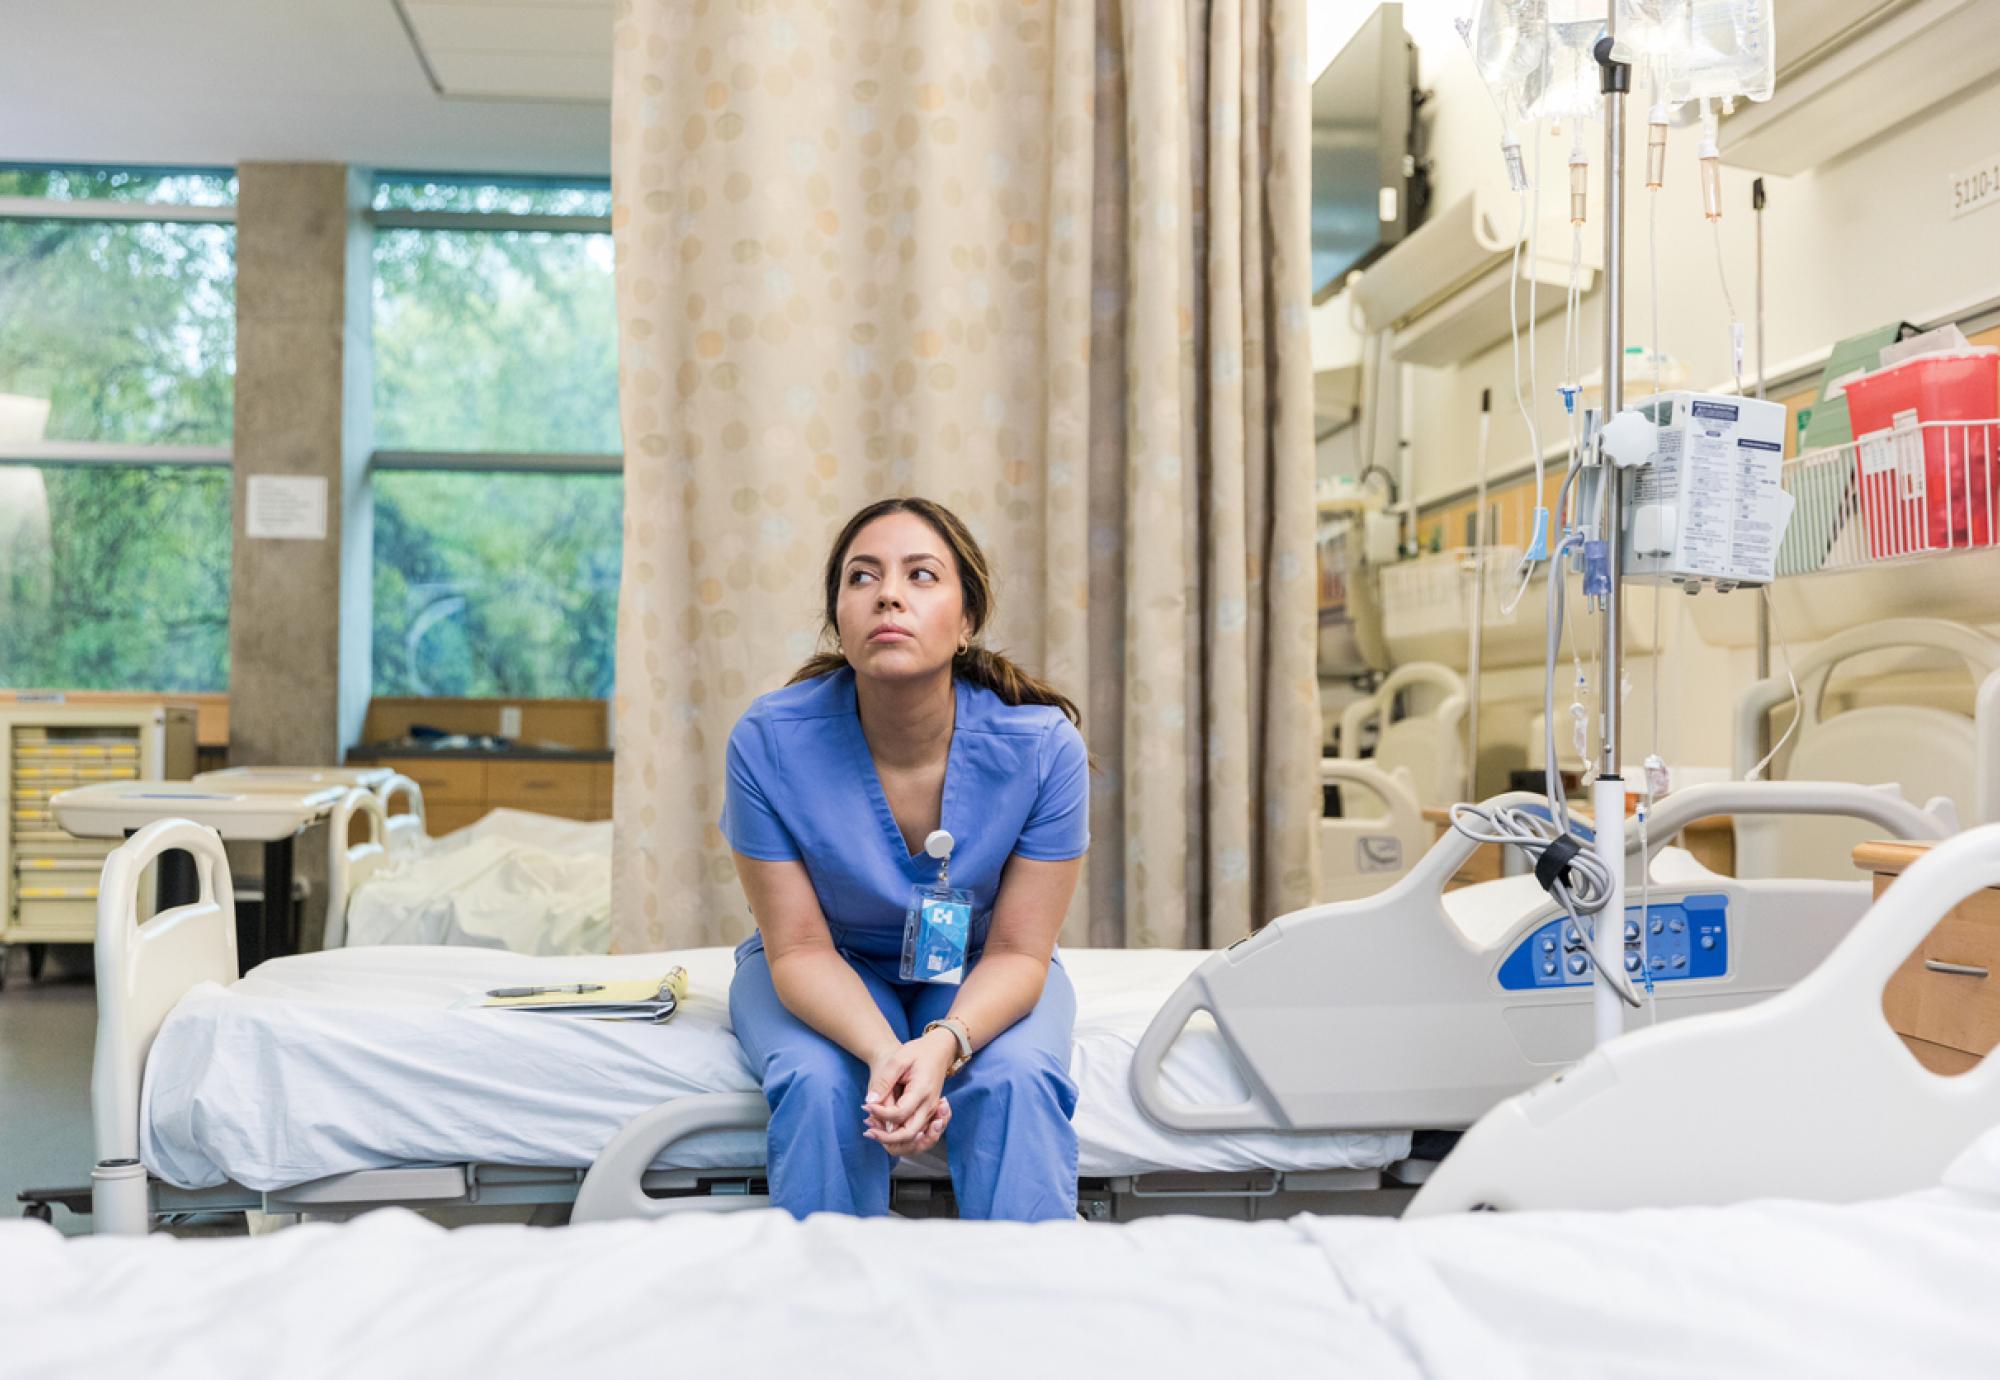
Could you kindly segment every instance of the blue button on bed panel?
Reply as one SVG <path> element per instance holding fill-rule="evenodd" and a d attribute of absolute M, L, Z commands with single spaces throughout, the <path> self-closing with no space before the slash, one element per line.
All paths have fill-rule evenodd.
<path fill-rule="evenodd" d="M 1627 971 L 1649 970 L 1656 985 L 1688 980 L 1723 977 L 1728 973 L 1727 897 L 1721 894 L 1703 893 L 1646 908 L 1630 907 L 1626 912 L 1623 934 L 1641 936 L 1625 942 Z M 1503 991 L 1588 987 L 1593 979 L 1592 965 L 1573 961 L 1578 950 L 1569 937 L 1572 927 L 1566 916 L 1544 924 L 1522 939 L 1500 964 L 1497 978 Z M 1563 963 L 1550 964 L 1550 954 L 1561 955 Z"/>

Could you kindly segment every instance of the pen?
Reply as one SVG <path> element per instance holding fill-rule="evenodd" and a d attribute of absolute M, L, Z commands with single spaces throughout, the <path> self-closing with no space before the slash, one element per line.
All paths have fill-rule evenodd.
<path fill-rule="evenodd" d="M 566 985 L 517 987 L 494 989 L 487 992 L 488 998 L 510 998 L 569 993 L 581 994 L 603 990 L 603 984 L 579 983 Z"/>

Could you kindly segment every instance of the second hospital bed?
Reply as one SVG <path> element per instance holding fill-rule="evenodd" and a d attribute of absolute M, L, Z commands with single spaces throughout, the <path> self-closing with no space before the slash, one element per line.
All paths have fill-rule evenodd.
<path fill-rule="evenodd" d="M 727 949 L 650 956 L 547 958 L 431 947 L 353 949 L 274 960 L 236 982 L 227 867 L 211 835 L 190 825 L 162 821 L 113 854 L 100 889 L 100 1028 L 93 1084 L 99 1230 L 143 1230 L 151 1213 L 208 1209 L 333 1213 L 383 1203 L 576 1203 L 580 1218 L 761 1203 L 764 1101 L 726 1026 Z M 1535 904 L 1498 893 L 1484 915 L 1453 917 L 1477 888 L 1442 897 L 1465 841 L 1451 836 L 1390 894 L 1285 916 L 1227 952 L 1066 951 L 1080 1006 L 1074 1057 L 1085 1215 L 1123 1218 L 1174 1208 L 1257 1216 L 1274 1211 L 1357 1209 L 1388 1178 L 1412 1178 L 1411 1131 L 1461 1127 L 1583 1052 L 1588 989 L 1566 981 L 1511 989 L 1495 981 L 1509 954 L 1537 942 L 1550 923 Z M 1663 1017 L 1759 1000 L 1807 972 L 1867 906 L 1867 883 L 1737 882 L 1682 865 L 1680 884 L 1654 870 L 1656 907 L 1700 898 L 1729 923 L 1725 970 L 1695 975 L 1660 998 Z M 678 961 L 693 977 L 687 1007 L 664 1027 L 558 1021 L 453 1007 L 490 986 L 657 974 Z M 1673 807 L 1692 818 L 1727 809 L 1856 813 L 1896 837 L 1937 837 L 1936 823 L 1889 793 L 1785 783 L 1694 788 L 1660 808 L 1657 835 L 1671 835 Z M 137 880 L 152 857 L 176 847 L 196 856 L 202 899 L 140 923 Z M 938 1196 L 939 1165 L 917 1163 L 896 1191 L 899 1211 Z"/>
<path fill-rule="evenodd" d="M 405 1212 L 380 1212 L 348 1225 L 315 1224 L 255 1239 L 62 1238 L 42 1223 L 0 1223 L 0 1293 L 31 1326 L 9 1333 L 6 1371 L 19 1378 L 128 1373 L 221 1380 L 279 1375 L 545 1377 L 552 1374 L 878 1377 L 898 1346 L 939 1360 L 962 1380 L 1016 1380 L 1023 1375 L 1184 1377 L 1362 1375 L 1377 1380 L 1525 1380 L 1529 1377 L 1912 1376 L 1985 1380 L 2000 1371 L 2000 1338 L 1990 1307 L 2000 1279 L 2000 1124 L 1917 1190 L 1855 1204 L 1767 1201 L 1676 1211 L 1480 1213 L 1402 1222 L 1308 1215 L 1258 1224 L 1168 1217 L 1124 1227 L 787 1217 L 775 1212 L 596 1224 L 555 1233 L 501 1225 L 446 1231 Z"/>

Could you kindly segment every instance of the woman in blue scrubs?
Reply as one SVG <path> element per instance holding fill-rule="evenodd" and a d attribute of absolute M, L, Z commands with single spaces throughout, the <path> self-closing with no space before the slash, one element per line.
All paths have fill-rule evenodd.
<path fill-rule="evenodd" d="M 993 607 L 989 568 L 968 529 L 943 506 L 917 498 L 883 500 L 854 515 L 835 543 L 825 570 L 825 620 L 840 649 L 811 659 L 785 688 L 757 699 L 731 731 L 723 828 L 759 932 L 739 949 L 730 999 L 733 1025 L 771 1104 L 767 1169 L 774 1202 L 793 1213 L 886 1214 L 892 1159 L 945 1145 L 961 1216 L 1028 1221 L 1073 1218 L 1076 1210 L 1075 1086 L 1068 1074 L 1076 998 L 1053 950 L 1088 847 L 1088 759 L 1073 703 L 977 642 Z M 947 884 L 970 895 L 970 937 L 962 984 L 901 978 L 905 919 L 915 895 L 939 884 L 940 862 L 925 845 L 940 828 L 951 835 Z"/>

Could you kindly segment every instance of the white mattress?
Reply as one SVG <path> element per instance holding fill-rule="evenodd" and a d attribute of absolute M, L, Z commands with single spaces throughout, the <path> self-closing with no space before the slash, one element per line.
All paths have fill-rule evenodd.
<path fill-rule="evenodd" d="M 286 1187 L 341 1172 L 414 1163 L 462 1162 L 581 1168 L 626 1122 L 667 1099 L 699 1093 L 756 1091 L 757 1085 L 729 1027 L 727 991 L 734 964 L 727 948 L 613 957 L 536 957 L 467 948 L 375 947 L 303 955 L 267 962 L 230 987 L 200 984 L 170 1012 L 149 1054 L 142 1095 L 141 1158 L 153 1175 L 186 1188 L 233 1182 L 258 1190 Z M 1398 1133 L 1183 1135 L 1161 1131 L 1142 1115 L 1129 1093 L 1128 1070 L 1135 1045 L 1164 998 L 1206 954 L 1163 950 L 1065 950 L 1062 958 L 1080 997 L 1071 1073 L 1079 1086 L 1080 1173 L 1088 1178 L 1167 1170 L 1214 1172 L 1382 1167 L 1408 1154 L 1408 1136 Z M 541 1018 L 519 1013 L 450 1009 L 460 999 L 502 985 L 658 975 L 677 962 L 690 971 L 690 998 L 665 1026 Z M 1214 1027 L 1192 1023 L 1165 1064 L 1168 1090 L 1197 1105 L 1240 1102 L 1246 1091 Z M 659 1168 L 753 1168 L 763 1163 L 762 1133 L 722 1133 L 670 1146 Z M 911 1168 L 942 1174 L 942 1155 Z"/>
<path fill-rule="evenodd" d="M 1757 1202 L 1729 1208 L 1619 1213 L 1473 1214 L 1414 1222 L 1312 1217 L 1248 1224 L 1183 1216 L 1125 1226 L 792 1218 L 773 1212 L 685 1215 L 555 1230 L 481 1225 L 449 1232 L 395 1209 L 343 1226 L 309 1225 L 257 1239 L 63 1238 L 41 1223 L 0 1220 L 0 1300 L 33 1325 L 9 1330 L 3 1368 L 21 1378 L 144 1372 L 153 1378 L 543 1376 L 557 1374 L 879 1378 L 887 1355 L 968 1380 L 1017 1380 L 1026 1374 L 1185 1377 L 1352 1375 L 1439 1380 L 1910 1375 L 1942 1380 L 2000 1375 L 2000 1335 L 1990 1305 L 2000 1286 L 2000 1142 L 1962 1185 L 1864 1205 Z"/>

